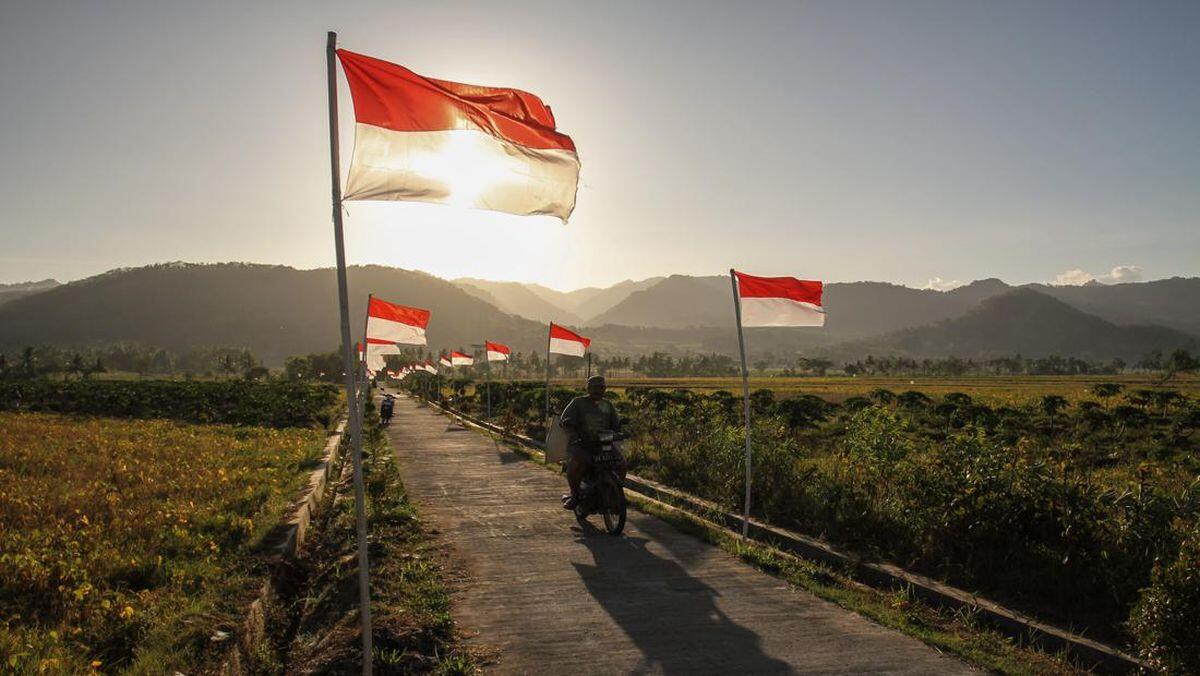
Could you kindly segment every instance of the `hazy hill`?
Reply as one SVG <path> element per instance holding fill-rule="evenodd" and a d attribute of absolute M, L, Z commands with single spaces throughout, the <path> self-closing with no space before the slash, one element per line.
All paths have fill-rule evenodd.
<path fill-rule="evenodd" d="M 10 284 L 0 284 L 0 305 L 30 295 L 54 288 L 61 285 L 58 281 L 53 279 L 47 279 L 40 281 L 34 281 Z"/>
<path fill-rule="evenodd" d="M 170 264 L 114 271 L 22 298 L 0 306 L 0 349 L 11 350 L 30 344 L 54 343 L 67 346 L 135 341 L 179 351 L 202 345 L 248 347 L 269 364 L 279 364 L 286 356 L 335 349 L 340 344 L 335 273 L 332 269 L 298 270 L 283 266 L 244 264 Z M 377 266 L 349 268 L 352 329 L 357 340 L 362 334 L 367 293 L 372 292 L 384 299 L 430 309 L 433 313 L 428 332 L 429 348 L 468 346 L 489 339 L 504 342 L 517 350 L 545 349 L 545 326 L 503 312 L 446 281 L 424 273 Z"/>
<path fill-rule="evenodd" d="M 560 291 L 536 284 L 523 285 L 537 296 L 554 305 L 570 312 L 582 321 L 586 321 L 606 311 L 635 292 L 653 286 L 663 280 L 663 277 L 654 277 L 639 281 L 625 280 L 607 288 L 587 287 L 567 292 Z"/>
<path fill-rule="evenodd" d="M 719 276 L 703 276 L 672 275 L 651 286 L 635 291 L 609 309 L 587 320 L 586 324 L 599 326 L 607 324 L 637 327 L 650 327 L 674 329 L 702 326 L 733 326 L 733 309 L 728 277 Z"/>
<path fill-rule="evenodd" d="M 515 282 L 499 282 L 469 278 L 453 280 L 455 284 L 472 295 L 493 304 L 502 311 L 528 319 L 544 323 L 552 321 L 562 324 L 575 325 L 580 323 L 578 316 L 573 312 L 546 300 L 529 289 L 527 285 Z"/>
<path fill-rule="evenodd" d="M 1061 300 L 1081 310 L 1118 324 L 1157 324 L 1200 335 L 1200 278 L 1187 278 L 1175 277 L 1163 280 L 1109 285 L 1094 284 L 1076 286 L 1027 285 L 1032 289 Z"/>
<path fill-rule="evenodd" d="M 1167 327 L 1147 325 L 1118 325 L 1077 309 L 1061 301 L 1029 288 L 1020 288 L 1001 295 L 990 297 L 962 316 L 927 326 L 895 332 L 882 337 L 857 341 L 837 346 L 832 352 L 838 355 L 897 354 L 921 357 L 953 356 L 983 358 L 1020 354 L 1029 357 L 1060 355 L 1094 359 L 1110 359 L 1116 357 L 1134 360 L 1154 349 L 1195 348 L 1200 342 L 1196 337 Z"/>

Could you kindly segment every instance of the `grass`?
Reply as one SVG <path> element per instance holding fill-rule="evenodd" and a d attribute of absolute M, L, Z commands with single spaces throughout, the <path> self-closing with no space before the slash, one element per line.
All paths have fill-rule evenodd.
<path fill-rule="evenodd" d="M 369 415 L 368 459 L 364 464 L 364 479 L 367 495 L 373 625 L 374 663 L 378 673 L 433 674 L 476 674 L 476 658 L 459 644 L 451 608 L 450 585 L 445 556 L 409 500 L 392 453 L 372 411 Z M 326 507 L 314 525 L 315 537 L 304 545 L 297 573 L 306 581 L 294 594 L 294 631 L 284 649 L 283 667 L 288 673 L 357 674 L 361 669 L 354 507 L 351 483 L 344 478 L 337 490 L 330 493 Z"/>
<path fill-rule="evenodd" d="M 195 670 L 220 656 L 221 643 L 210 640 L 216 631 L 231 631 L 244 615 L 247 593 L 264 574 L 253 547 L 279 520 L 303 481 L 303 468 L 320 453 L 322 435 L 311 430 L 185 424 L 170 421 L 72 417 L 38 413 L 0 413 L 0 533 L 0 668 L 15 673 L 158 673 Z"/>

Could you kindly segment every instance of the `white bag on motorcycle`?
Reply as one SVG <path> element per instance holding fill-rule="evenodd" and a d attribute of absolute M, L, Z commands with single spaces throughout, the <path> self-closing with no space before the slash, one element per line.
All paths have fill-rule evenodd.
<path fill-rule="evenodd" d="M 558 416 L 553 416 L 548 427 L 546 441 L 545 459 L 547 463 L 564 462 L 567 458 L 567 449 L 569 441 L 569 436 L 566 430 L 561 426 L 561 422 Z"/>

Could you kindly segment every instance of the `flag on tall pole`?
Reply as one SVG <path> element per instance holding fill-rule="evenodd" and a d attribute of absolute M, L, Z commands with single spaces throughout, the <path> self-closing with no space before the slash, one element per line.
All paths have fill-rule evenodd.
<path fill-rule="evenodd" d="M 509 361 L 511 353 L 511 351 L 506 345 L 485 341 L 486 356 L 488 362 L 503 361 Z"/>
<path fill-rule="evenodd" d="M 550 389 L 551 369 L 550 354 L 559 354 L 582 357 L 590 344 L 590 339 L 551 322 L 549 327 L 546 362 L 545 409 L 545 415 L 547 422 L 547 430 L 550 430 Z"/>
<path fill-rule="evenodd" d="M 418 345 L 426 345 L 426 330 L 432 313 L 428 310 L 396 304 L 371 296 L 369 299 L 366 332 L 367 338 L 399 344 Z"/>
<path fill-rule="evenodd" d="M 743 327 L 790 327 L 823 326 L 825 313 L 822 305 L 823 283 L 819 281 L 801 280 L 791 277 L 756 277 L 731 269 L 730 273 L 741 362 L 744 404 L 745 434 L 745 478 L 742 535 L 747 536 L 751 500 L 752 470 L 751 413 L 749 390 L 749 379 Z"/>
<path fill-rule="evenodd" d="M 328 32 L 326 50 L 332 205 L 339 299 L 339 309 L 353 459 L 364 675 L 371 673 L 373 649 L 366 539 L 365 500 L 362 478 L 362 421 L 356 402 L 356 371 L 350 325 L 342 210 L 343 200 L 410 200 L 443 203 L 523 215 L 546 214 L 566 221 L 574 209 L 580 165 L 572 139 L 558 131 L 550 108 L 536 96 L 519 90 L 468 85 L 422 77 L 400 66 L 337 48 L 337 34 Z M 356 141 L 345 197 L 342 191 L 339 150 L 336 63 L 340 57 L 355 105 Z"/>
<path fill-rule="evenodd" d="M 451 366 L 468 366 L 473 365 L 474 359 L 472 356 L 458 351 L 452 351 L 450 357 Z"/>
<path fill-rule="evenodd" d="M 550 108 L 534 94 L 515 89 L 471 85 L 423 77 L 402 66 L 342 49 L 337 51 L 353 98 L 356 122 L 354 152 L 347 180 L 345 200 L 410 200 L 450 204 L 522 215 L 545 214 L 567 220 L 574 208 L 580 164 L 572 139 L 558 131 Z"/>

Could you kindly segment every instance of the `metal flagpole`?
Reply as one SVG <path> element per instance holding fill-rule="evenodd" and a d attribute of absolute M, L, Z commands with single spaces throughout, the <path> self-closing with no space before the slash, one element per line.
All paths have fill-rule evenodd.
<path fill-rule="evenodd" d="M 752 476 L 751 427 L 751 411 L 745 345 L 741 317 L 739 292 L 736 277 L 732 268 L 730 272 L 741 362 L 744 405 L 745 431 L 745 495 L 743 512 L 742 535 L 745 539 L 748 535 L 748 521 L 750 508 Z"/>
<path fill-rule="evenodd" d="M 487 419 L 490 420 L 492 416 L 491 389 L 491 362 L 490 357 L 488 354 L 486 343 L 485 342 L 484 351 L 484 356 L 486 363 L 485 368 L 485 372 L 487 395 Z"/>
<path fill-rule="evenodd" d="M 549 433 L 550 425 L 550 380 L 551 376 L 550 367 L 550 347 L 551 341 L 550 334 L 553 324 L 551 323 L 547 338 L 546 367 L 545 402 L 545 417 L 547 433 Z"/>
<path fill-rule="evenodd" d="M 361 404 L 362 408 L 362 418 L 365 422 L 366 403 L 370 395 L 370 383 L 367 376 L 367 361 L 369 350 L 368 333 L 370 303 L 374 293 L 368 293 L 368 302 L 364 314 L 363 353 L 361 366 L 363 391 Z"/>
<path fill-rule="evenodd" d="M 589 380 L 591 376 L 592 357 L 592 353 L 589 351 L 587 354 L 587 366 L 586 376 Z"/>
<path fill-rule="evenodd" d="M 360 612 L 363 657 L 362 668 L 364 676 L 371 676 L 373 659 L 368 557 L 366 536 L 365 495 L 362 473 L 363 426 L 355 400 L 355 358 L 350 327 L 347 278 L 343 232 L 338 133 L 337 89 L 335 55 L 337 36 L 331 30 L 327 35 L 327 68 L 333 222 L 339 293 L 339 304 L 349 422 L 353 446 L 352 453 L 359 580 Z M 364 355 L 367 350 L 364 339 Z"/>

